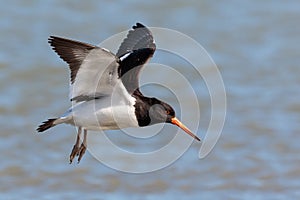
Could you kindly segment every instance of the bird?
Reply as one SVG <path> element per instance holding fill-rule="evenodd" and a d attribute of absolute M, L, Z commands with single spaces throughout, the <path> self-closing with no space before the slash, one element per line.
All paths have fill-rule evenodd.
<path fill-rule="evenodd" d="M 177 126 L 195 139 L 201 141 L 199 137 L 192 133 L 175 115 L 174 109 L 168 104 L 154 97 L 147 97 L 142 94 L 139 85 L 139 75 L 142 69 L 150 58 L 153 57 L 156 47 L 155 41 L 152 33 L 147 27 L 140 23 L 136 23 L 129 31 L 126 37 L 122 42 L 116 54 L 104 48 L 98 46 L 61 37 L 55 36 L 50 36 L 47 41 L 58 56 L 68 64 L 70 71 L 70 84 L 69 97 L 72 105 L 61 117 L 50 118 L 39 125 L 37 129 L 38 132 L 43 132 L 59 124 L 69 124 L 77 127 L 77 134 L 75 143 L 69 157 L 70 165 L 77 156 L 77 162 L 80 162 L 87 149 L 87 134 L 89 130 L 95 131 L 104 130 L 115 130 L 130 127 L 143 127 L 161 123 L 169 123 Z M 83 131 L 83 138 L 81 143 L 81 135 Z"/>

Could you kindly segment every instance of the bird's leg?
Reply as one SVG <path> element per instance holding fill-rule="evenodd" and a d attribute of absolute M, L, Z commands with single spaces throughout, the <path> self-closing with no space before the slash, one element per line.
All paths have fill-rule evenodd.
<path fill-rule="evenodd" d="M 84 129 L 84 134 L 83 141 L 81 145 L 78 154 L 79 152 L 78 163 L 79 163 L 86 150 L 87 146 L 87 131 L 88 130 Z"/>
<path fill-rule="evenodd" d="M 80 138 L 82 130 L 81 126 L 80 128 L 79 126 L 78 131 L 75 144 L 74 145 L 72 151 L 70 155 L 70 164 L 71 164 L 75 156 L 77 156 L 79 154 L 80 144 Z"/>

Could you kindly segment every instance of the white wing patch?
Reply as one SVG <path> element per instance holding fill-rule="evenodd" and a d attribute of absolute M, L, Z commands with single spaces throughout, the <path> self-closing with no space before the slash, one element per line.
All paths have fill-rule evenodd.
<path fill-rule="evenodd" d="M 131 53 L 132 52 L 129 52 L 120 57 L 121 62 L 122 61 L 128 57 Z"/>

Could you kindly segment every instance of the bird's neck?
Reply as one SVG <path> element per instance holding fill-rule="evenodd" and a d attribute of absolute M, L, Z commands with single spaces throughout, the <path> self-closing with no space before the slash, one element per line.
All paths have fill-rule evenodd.
<path fill-rule="evenodd" d="M 135 113 L 138 123 L 139 126 L 141 127 L 146 126 L 151 124 L 151 119 L 149 113 L 150 107 L 155 104 L 155 98 L 152 98 L 146 97 L 137 89 L 132 95 L 136 100 L 136 102 L 134 106 L 135 108 Z"/>

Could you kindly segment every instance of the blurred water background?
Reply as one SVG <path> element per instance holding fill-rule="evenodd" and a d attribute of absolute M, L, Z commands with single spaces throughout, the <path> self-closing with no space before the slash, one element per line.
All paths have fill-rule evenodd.
<path fill-rule="evenodd" d="M 160 1 L 156 0 L 147 2 L 133 1 L 114 2 L 110 1 L 36 1 L 10 0 L 0 6 L 0 93 L 0 123 L 1 131 L 0 150 L 1 154 L 0 171 L 0 199 L 199 199 L 298 199 L 300 195 L 300 158 L 299 153 L 300 95 L 299 91 L 300 77 L 300 25 L 300 1 L 260 1 L 256 0 L 234 1 Z M 161 170 L 145 174 L 129 174 L 114 170 L 100 163 L 87 152 L 80 165 L 68 165 L 68 157 L 75 139 L 75 128 L 68 126 L 59 126 L 42 135 L 36 134 L 35 129 L 39 123 L 48 117 L 59 115 L 71 105 L 68 99 L 68 80 L 69 76 L 67 66 L 52 51 L 46 42 L 49 35 L 59 35 L 96 44 L 116 33 L 126 30 L 137 22 L 141 22 L 149 26 L 170 28 L 185 33 L 200 43 L 210 54 L 218 66 L 223 77 L 228 99 L 226 123 L 220 139 L 211 153 L 203 159 L 198 159 L 199 144 L 195 142 L 184 155 L 173 164 Z M 210 98 L 202 80 L 196 82 L 200 88 L 199 93 L 201 112 L 201 126 L 197 134 L 203 137 L 203 131 L 209 122 L 210 110 Z M 159 139 L 151 138 L 150 142 L 142 141 L 140 146 L 139 140 L 129 140 L 116 131 L 115 141 L 123 142 L 123 146 L 136 147 L 143 151 L 160 145 Z M 148 86 L 149 95 L 164 97 L 172 104 L 177 104 L 171 93 L 155 92 L 155 87 Z M 166 64 L 179 68 L 179 64 L 165 56 Z M 173 138 L 170 130 L 164 138 Z M 188 75 L 189 67 L 181 67 Z M 192 116 L 184 121 L 193 121 Z"/>

